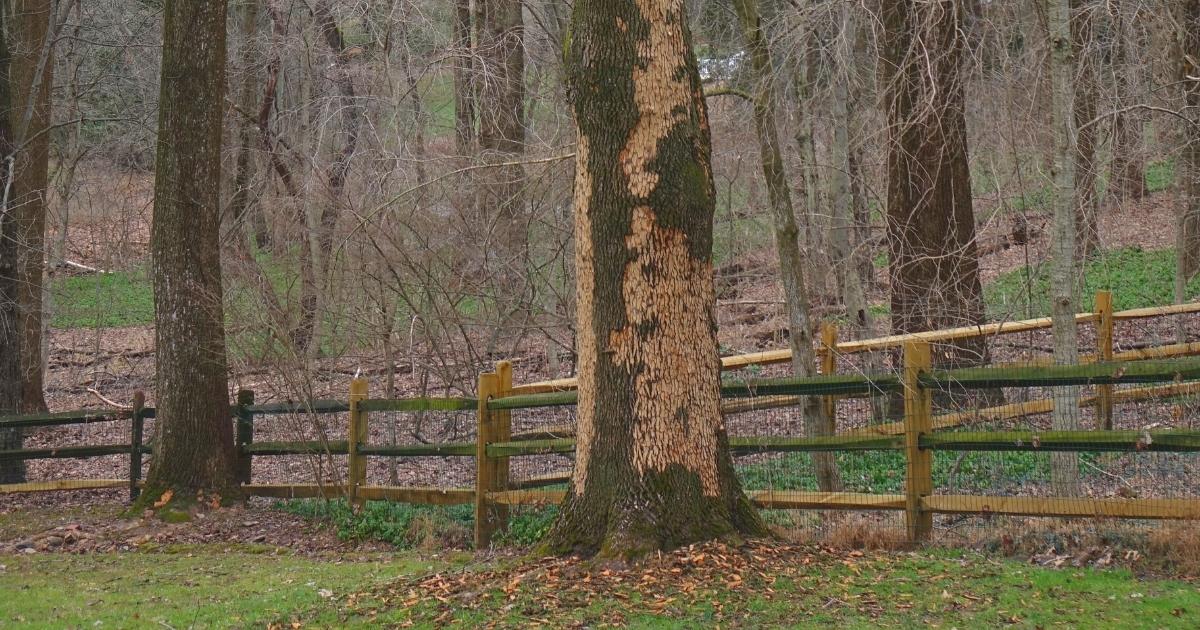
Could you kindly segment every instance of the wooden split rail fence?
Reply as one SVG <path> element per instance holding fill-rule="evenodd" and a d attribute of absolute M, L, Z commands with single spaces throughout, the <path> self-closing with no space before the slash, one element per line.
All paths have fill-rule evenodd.
<path fill-rule="evenodd" d="M 1200 431 L 1110 431 L 1113 402 L 1200 393 L 1200 358 L 1200 343 L 1180 343 L 1119 353 L 1113 352 L 1113 322 L 1200 312 L 1200 303 L 1112 312 L 1110 293 L 1098 293 L 1095 312 L 1076 315 L 1076 322 L 1097 324 L 1097 351 L 1074 366 L 1053 366 L 1047 362 L 941 371 L 931 367 L 931 344 L 1050 328 L 1052 320 L 1043 318 L 838 343 L 833 325 L 823 325 L 819 352 L 823 374 L 818 377 L 730 380 L 721 387 L 725 414 L 795 405 L 805 396 L 821 396 L 828 410 L 835 411 L 839 398 L 902 391 L 904 396 L 904 420 L 823 437 L 730 437 L 731 448 L 738 453 L 896 450 L 904 453 L 906 465 L 904 494 L 881 494 L 762 490 L 749 493 L 759 507 L 779 509 L 903 510 L 910 540 L 921 541 L 931 533 L 933 514 L 993 514 L 1154 519 L 1200 519 L 1200 499 L 1100 499 L 1065 497 L 938 495 L 933 492 L 932 453 L 936 451 L 1200 451 Z M 510 417 L 513 410 L 576 404 L 575 379 L 565 379 L 513 386 L 511 363 L 499 362 L 494 372 L 480 374 L 476 398 L 370 399 L 366 380 L 352 380 L 348 401 L 323 400 L 255 405 L 253 392 L 241 391 L 231 413 L 236 427 L 239 479 L 247 495 L 283 498 L 345 497 L 352 501 L 387 500 L 440 505 L 475 503 L 475 545 L 485 547 L 506 524 L 508 505 L 559 503 L 567 491 L 537 488 L 566 483 L 566 476 L 549 476 L 510 483 L 510 457 L 574 452 L 572 429 L 558 426 L 514 436 Z M 1080 402 L 1097 405 L 1102 431 L 936 432 L 974 419 L 999 420 L 1052 411 L 1053 400 L 1031 401 L 954 414 L 933 415 L 932 393 L 944 388 L 1054 387 L 1096 385 L 1097 394 Z M 155 416 L 138 395 L 129 411 L 92 410 L 0 418 L 0 429 L 40 427 L 131 419 L 129 443 L 0 451 L 0 459 L 66 458 L 129 454 L 129 479 L 82 479 L 0 485 L 0 493 L 127 487 L 135 498 L 140 484 L 142 456 L 152 451 L 144 442 L 143 422 Z M 475 442 L 405 445 L 369 444 L 368 421 L 371 412 L 475 412 L 478 428 Z M 366 457 L 464 456 L 477 459 L 475 487 L 453 488 L 376 486 L 366 484 Z M 253 456 L 305 455 L 347 455 L 348 473 L 344 484 L 254 484 L 250 476 Z M 349 418 L 345 441 L 255 442 L 254 419 L 263 415 L 347 413 Z M 835 374 L 839 355 L 903 348 L 904 369 L 897 375 Z M 725 370 L 791 361 L 786 349 L 722 358 Z M 1149 385 L 1114 391 L 1113 385 Z"/>

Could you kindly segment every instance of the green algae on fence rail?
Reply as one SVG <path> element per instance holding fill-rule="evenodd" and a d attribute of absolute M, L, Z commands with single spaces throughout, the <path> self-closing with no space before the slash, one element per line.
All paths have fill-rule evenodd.
<path fill-rule="evenodd" d="M 16 449 L 0 451 L 0 461 L 5 460 L 63 459 L 74 458 L 84 458 L 111 455 L 129 455 L 133 447 L 129 444 L 112 444 L 108 445 L 82 446 L 68 446 L 51 448 L 29 449 Z M 142 453 L 151 453 L 150 447 L 142 446 Z"/>
<path fill-rule="evenodd" d="M 922 435 L 919 440 L 921 449 L 965 451 L 1117 451 L 1193 452 L 1200 451 L 1200 431 L 1182 430 L 1170 431 L 1081 431 L 1064 431 L 949 432 Z"/>
<path fill-rule="evenodd" d="M 122 414 L 112 410 L 89 409 L 52 413 L 26 414 L 0 417 L 0 428 L 39 427 L 114 421 L 121 418 Z"/>
<path fill-rule="evenodd" d="M 344 455 L 348 453 L 348 441 L 343 440 L 339 441 L 291 441 L 257 442 L 242 445 L 241 449 L 243 453 L 254 455 L 288 455 L 329 454 Z"/>
<path fill-rule="evenodd" d="M 990 368 L 986 367 L 949 370 L 931 370 L 920 375 L 919 381 L 922 386 L 936 389 L 948 387 L 970 389 L 983 389 L 1009 387 L 1041 387 L 1168 382 L 1200 379 L 1200 358 L 1115 362 L 1101 362 L 1085 365 Z"/>
<path fill-rule="evenodd" d="M 245 408 L 247 412 L 260 415 L 299 413 L 341 413 L 349 410 L 348 402 L 339 400 L 314 400 L 310 401 L 288 401 L 272 403 L 250 405 Z M 237 410 L 236 405 L 232 409 Z"/>
<path fill-rule="evenodd" d="M 407 412 L 438 411 L 448 412 L 457 411 L 476 411 L 478 403 L 476 399 L 470 398 L 410 398 L 406 399 L 366 399 L 358 402 L 358 409 L 365 412 L 378 411 Z"/>
<path fill-rule="evenodd" d="M 476 456 L 477 443 L 442 443 L 407 445 L 363 445 L 358 448 L 358 452 L 363 455 L 400 457 L 401 456 L 468 456 L 472 457 Z"/>

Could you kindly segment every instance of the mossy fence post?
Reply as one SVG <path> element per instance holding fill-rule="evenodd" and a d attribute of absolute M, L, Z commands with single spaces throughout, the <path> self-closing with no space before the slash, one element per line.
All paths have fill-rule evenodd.
<path fill-rule="evenodd" d="M 360 446 L 367 441 L 368 431 L 368 412 L 359 409 L 359 403 L 368 397 L 368 380 L 361 378 L 356 378 L 351 381 L 349 399 L 349 424 L 347 440 L 348 466 L 348 472 L 346 493 L 349 501 L 352 505 L 361 505 L 358 493 L 358 488 L 366 484 L 366 461 L 359 451 Z"/>
<path fill-rule="evenodd" d="M 921 340 L 905 343 L 903 385 L 906 468 L 905 497 L 907 539 L 911 544 L 927 540 L 932 530 L 932 513 L 922 509 L 922 499 L 932 493 L 932 452 L 919 447 L 920 434 L 932 431 L 932 398 L 929 390 L 921 386 L 919 379 L 922 372 L 929 370 L 931 366 L 931 353 L 929 343 Z"/>
<path fill-rule="evenodd" d="M 1094 312 L 1095 316 L 1097 360 L 1104 362 L 1113 360 L 1114 327 L 1113 312 L 1113 297 L 1111 291 L 1098 291 L 1095 295 Z M 1096 428 L 1104 430 L 1113 430 L 1113 385 L 1101 385 L 1097 387 L 1096 408 Z"/>
<path fill-rule="evenodd" d="M 474 516 L 475 520 L 474 541 L 477 549 L 483 549 L 489 546 L 495 530 L 490 514 L 487 493 L 494 483 L 492 476 L 494 470 L 487 455 L 487 444 L 494 440 L 492 433 L 493 423 L 489 421 L 490 413 L 487 406 L 490 399 L 499 392 L 499 375 L 493 371 L 479 374 L 477 390 L 477 420 L 476 465 L 477 469 L 475 493 L 475 507 Z"/>
<path fill-rule="evenodd" d="M 145 394 L 141 391 L 136 391 L 133 398 L 131 412 L 130 469 L 129 478 L 130 502 L 135 501 L 140 494 L 139 482 L 141 478 L 143 447 Z"/>
<path fill-rule="evenodd" d="M 254 413 L 249 408 L 254 404 L 255 396 L 253 390 L 238 390 L 237 396 L 236 417 L 236 435 L 235 439 L 237 447 L 236 474 L 236 481 L 241 484 L 250 484 L 252 475 L 252 456 L 245 448 L 253 442 Z"/>

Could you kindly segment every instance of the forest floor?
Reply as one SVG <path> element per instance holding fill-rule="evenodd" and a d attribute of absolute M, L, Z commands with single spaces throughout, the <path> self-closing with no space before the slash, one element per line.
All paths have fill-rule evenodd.
<path fill-rule="evenodd" d="M 853 628 L 906 627 L 1122 627 L 1193 628 L 1200 624 L 1200 588 L 1193 582 L 1135 576 L 1124 570 L 1054 569 L 964 552 L 839 551 L 825 547 L 750 543 L 733 548 L 716 542 L 663 554 L 636 565 L 598 564 L 571 558 L 536 559 L 519 555 L 494 556 L 431 552 L 302 554 L 264 544 L 219 543 L 170 545 L 149 551 L 40 555 L 0 555 L 0 627 L 43 628 L 76 627 L 166 628 L 253 627 L 288 628 L 322 627 L 677 628 L 709 627 L 736 628 L 833 626 Z"/>

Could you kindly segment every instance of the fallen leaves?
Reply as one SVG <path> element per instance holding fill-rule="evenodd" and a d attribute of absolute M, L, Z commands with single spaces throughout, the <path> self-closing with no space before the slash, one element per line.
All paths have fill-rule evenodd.
<path fill-rule="evenodd" d="M 173 490 L 167 489 L 160 497 L 160 498 L 153 503 L 153 507 L 156 509 L 162 508 L 168 504 L 172 498 L 174 494 Z"/>

